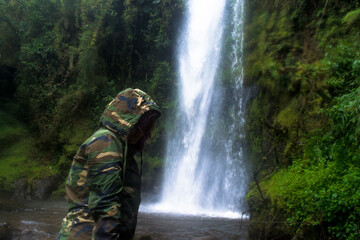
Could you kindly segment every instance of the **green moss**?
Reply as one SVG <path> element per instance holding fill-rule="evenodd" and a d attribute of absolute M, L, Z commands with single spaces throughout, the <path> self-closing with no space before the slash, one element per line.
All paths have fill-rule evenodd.
<path fill-rule="evenodd" d="M 33 160 L 29 159 L 31 148 L 31 143 L 27 140 L 23 140 L 18 143 L 12 145 L 5 150 L 1 151 L 0 167 L 1 185 L 2 190 L 12 190 L 12 183 L 17 180 L 21 178 L 26 178 L 29 182 L 37 178 L 42 178 L 46 176 L 54 176 L 57 171 L 51 166 L 42 164 Z"/>
<path fill-rule="evenodd" d="M 292 128 L 298 120 L 299 116 L 299 111 L 297 106 L 298 102 L 297 103 L 298 100 L 294 98 L 295 99 L 292 99 L 288 105 L 280 111 L 276 117 L 275 122 L 276 123 L 280 124 L 280 125 L 285 127 L 288 129 Z"/>
<path fill-rule="evenodd" d="M 11 185 L 15 180 L 26 176 L 25 169 L 23 164 L 27 158 L 28 144 L 21 142 L 16 144 L 15 144 L 6 148 L 1 151 L 0 168 L 1 184 L 1 188 L 8 190 L 12 189 Z"/>
<path fill-rule="evenodd" d="M 18 179 L 25 178 L 30 181 L 36 178 L 42 178 L 45 176 L 53 176 L 57 171 L 50 166 L 43 164 L 32 158 L 33 145 L 31 139 L 27 136 L 28 133 L 22 124 L 21 124 L 10 114 L 4 111 L 0 111 L 0 119 L 1 124 L 0 131 L 0 140 L 1 144 L 0 155 L 0 173 L 1 179 L 0 188 L 4 190 L 12 190 L 12 183 Z"/>

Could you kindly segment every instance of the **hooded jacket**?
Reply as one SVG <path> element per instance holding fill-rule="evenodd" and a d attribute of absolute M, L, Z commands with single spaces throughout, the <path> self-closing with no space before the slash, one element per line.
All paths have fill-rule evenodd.
<path fill-rule="evenodd" d="M 127 142 L 130 132 L 142 115 L 149 111 L 156 111 L 160 113 L 159 108 L 149 95 L 138 89 L 128 88 L 118 94 L 114 100 L 109 103 L 100 119 L 101 128 L 97 131 L 81 145 L 73 159 L 66 183 L 67 206 L 68 212 L 62 223 L 62 228 L 57 239 L 102 239 L 132 239 L 134 235 L 136 226 L 138 209 L 140 202 L 140 187 L 141 181 L 138 167 L 132 153 L 128 152 Z"/>

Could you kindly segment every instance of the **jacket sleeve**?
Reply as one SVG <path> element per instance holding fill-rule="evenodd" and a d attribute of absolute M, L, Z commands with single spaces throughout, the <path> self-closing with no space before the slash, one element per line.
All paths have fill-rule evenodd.
<path fill-rule="evenodd" d="M 92 239 L 98 240 L 115 239 L 131 239 L 126 236 L 131 235 L 127 221 L 125 221 L 127 213 L 122 210 L 123 200 L 121 196 L 124 189 L 121 177 L 121 169 L 123 164 L 122 155 L 122 147 L 119 141 L 112 135 L 105 135 L 93 140 L 89 145 L 86 150 L 88 169 L 89 199 L 88 203 L 90 213 L 94 219 L 95 225 Z"/>

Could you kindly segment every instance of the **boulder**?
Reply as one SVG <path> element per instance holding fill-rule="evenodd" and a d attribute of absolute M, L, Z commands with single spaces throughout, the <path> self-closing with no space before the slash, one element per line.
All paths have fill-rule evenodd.
<path fill-rule="evenodd" d="M 14 200 L 23 200 L 28 199 L 30 194 L 31 190 L 29 192 L 27 181 L 25 178 L 21 178 L 13 183 L 13 188 L 14 190 L 12 198 Z"/>
<path fill-rule="evenodd" d="M 41 200 L 45 199 L 50 196 L 51 192 L 53 191 L 55 186 L 55 182 L 52 178 L 48 177 L 45 177 L 41 179 L 34 179 L 30 185 L 27 180 L 24 178 L 20 179 L 15 182 L 14 181 L 13 188 L 14 190 L 12 198 L 14 200 L 28 200 L 37 199 Z"/>
<path fill-rule="evenodd" d="M 55 185 L 54 182 L 54 180 L 49 177 L 46 177 L 42 179 L 35 179 L 32 183 L 32 195 L 34 198 L 42 200 L 50 196 L 51 193 Z"/>

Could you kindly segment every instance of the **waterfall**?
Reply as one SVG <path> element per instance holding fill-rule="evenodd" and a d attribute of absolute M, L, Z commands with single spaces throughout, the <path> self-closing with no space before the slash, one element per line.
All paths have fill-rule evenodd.
<path fill-rule="evenodd" d="M 241 217 L 241 212 L 245 210 L 245 194 L 247 190 L 247 180 L 244 162 L 243 144 L 244 140 L 244 118 L 242 54 L 243 44 L 243 18 L 244 0 L 235 0 L 228 3 L 224 0 L 189 0 L 188 5 L 186 22 L 178 46 L 178 69 L 180 78 L 179 101 L 179 107 L 174 125 L 176 130 L 169 136 L 167 148 L 166 169 L 161 202 L 152 208 L 160 211 L 187 214 L 194 214 L 231 217 Z M 232 47 L 227 52 L 231 57 L 230 63 L 231 78 L 226 81 L 231 82 L 231 87 L 221 85 L 220 63 L 224 49 L 222 41 L 230 35 L 224 36 L 224 22 L 231 24 L 230 28 Z M 231 9 L 229 13 L 230 21 L 226 21 L 225 13 L 227 8 Z"/>

